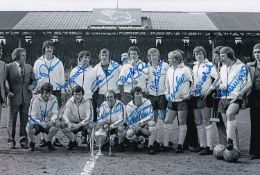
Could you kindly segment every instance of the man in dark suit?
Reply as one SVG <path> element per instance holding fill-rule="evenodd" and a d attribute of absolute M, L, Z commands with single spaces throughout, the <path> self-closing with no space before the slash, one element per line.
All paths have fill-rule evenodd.
<path fill-rule="evenodd" d="M 8 110 L 9 116 L 7 124 L 8 140 L 8 144 L 10 149 L 14 149 L 16 144 L 15 140 L 16 126 L 17 116 L 19 111 L 20 117 L 20 134 L 19 132 L 20 140 L 20 144 L 22 148 L 28 148 L 28 143 L 26 130 L 26 126 L 28 119 L 28 112 L 30 101 L 32 97 L 32 90 L 33 86 L 32 83 L 36 81 L 34 81 L 34 76 L 32 68 L 29 64 L 26 64 L 26 50 L 22 48 L 17 48 L 13 51 L 12 56 L 13 62 L 6 66 L 6 79 L 8 83 L 9 87 L 8 91 L 7 100 Z"/>
<path fill-rule="evenodd" d="M 4 87 L 6 76 L 5 70 L 6 66 L 5 62 L 1 61 L 2 53 L 2 47 L 0 44 L 0 122 L 1 120 L 1 115 L 2 109 L 2 105 L 6 103 L 5 91 Z"/>

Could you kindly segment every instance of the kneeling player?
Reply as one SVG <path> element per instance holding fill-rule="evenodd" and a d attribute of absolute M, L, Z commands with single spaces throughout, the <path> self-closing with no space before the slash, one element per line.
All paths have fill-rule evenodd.
<path fill-rule="evenodd" d="M 29 149 L 30 151 L 34 151 L 35 147 L 35 135 L 37 135 L 40 133 L 44 133 L 48 134 L 47 137 L 47 145 L 49 150 L 56 150 L 53 146 L 51 141 L 52 139 L 57 133 L 59 129 L 61 129 L 63 133 L 67 136 L 71 138 L 72 138 L 72 134 L 68 131 L 65 127 L 65 125 L 64 120 L 60 117 L 58 115 L 58 102 L 56 97 L 52 95 L 51 96 L 53 87 L 50 83 L 44 83 L 41 87 L 40 94 L 36 95 L 31 101 L 30 105 L 28 122 L 27 125 L 26 129 L 29 139 Z"/>
<path fill-rule="evenodd" d="M 72 89 L 72 97 L 67 101 L 63 116 L 65 120 L 66 125 L 72 133 L 77 134 L 78 132 L 82 132 L 82 135 L 86 138 L 88 134 L 90 134 L 93 127 L 92 123 L 93 119 L 93 109 L 91 101 L 83 98 L 84 94 L 84 90 L 82 87 L 78 86 L 74 86 Z M 73 148 L 73 147 L 77 147 L 76 137 L 74 134 L 73 137 L 70 141 L 68 147 L 69 150 Z"/>
<path fill-rule="evenodd" d="M 128 129 L 126 133 L 126 136 L 129 141 L 132 142 L 135 149 L 137 148 L 138 141 L 138 137 L 141 136 L 148 137 L 148 150 L 150 154 L 154 154 L 156 153 L 155 144 L 157 130 L 155 122 L 153 120 L 153 108 L 151 103 L 149 99 L 143 98 L 142 94 L 142 90 L 139 86 L 135 87 L 131 90 L 131 95 L 133 96 L 133 100 L 129 102 L 126 106 L 126 116 L 127 114 L 126 122 L 128 126 Z"/>
<path fill-rule="evenodd" d="M 105 97 L 106 101 L 105 101 L 101 104 L 97 121 L 100 127 L 103 127 L 104 130 L 108 132 L 108 135 L 113 135 L 117 136 L 114 138 L 118 138 L 118 146 L 119 151 L 124 151 L 124 146 L 125 130 L 125 126 L 122 124 L 124 123 L 125 107 L 123 103 L 115 98 L 116 96 L 115 92 L 111 90 L 108 90 L 105 95 Z M 114 140 L 116 144 L 116 140 Z"/>

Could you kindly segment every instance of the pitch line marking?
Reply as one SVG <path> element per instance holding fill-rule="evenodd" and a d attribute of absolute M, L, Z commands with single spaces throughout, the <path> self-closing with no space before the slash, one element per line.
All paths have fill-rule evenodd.
<path fill-rule="evenodd" d="M 99 157 L 98 155 L 91 157 L 90 160 L 87 161 L 81 173 L 79 174 L 82 175 L 91 175 L 92 171 L 94 170 L 95 164 L 97 160 Z"/>

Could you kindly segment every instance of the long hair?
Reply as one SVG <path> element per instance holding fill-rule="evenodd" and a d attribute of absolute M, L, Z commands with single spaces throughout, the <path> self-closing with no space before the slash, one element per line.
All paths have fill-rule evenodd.
<path fill-rule="evenodd" d="M 153 55 L 155 53 L 159 54 L 158 55 L 158 57 L 160 57 L 160 53 L 158 49 L 156 48 L 150 48 L 147 53 L 148 58 L 150 58 L 152 54 Z"/>
<path fill-rule="evenodd" d="M 27 51 L 23 48 L 17 48 L 13 50 L 12 55 L 12 60 L 15 61 L 19 60 L 20 58 L 20 56 L 22 52 L 26 52 Z"/>
<path fill-rule="evenodd" d="M 45 54 L 45 48 L 48 46 L 54 47 L 53 42 L 51 40 L 47 40 L 43 42 L 42 49 L 42 54 Z"/>
<path fill-rule="evenodd" d="M 198 46 L 194 48 L 193 53 L 194 58 L 195 57 L 195 53 L 202 51 L 205 59 L 206 57 L 206 49 L 205 51 L 204 47 L 200 46 Z"/>
<path fill-rule="evenodd" d="M 82 58 L 85 56 L 90 56 L 90 62 L 91 60 L 91 52 L 86 50 L 82 50 L 84 51 L 80 51 L 78 55 L 78 63 L 81 62 Z"/>
<path fill-rule="evenodd" d="M 230 47 L 226 46 L 220 49 L 220 54 L 226 54 L 228 58 L 230 58 L 232 60 L 236 60 L 235 54 L 233 49 Z"/>

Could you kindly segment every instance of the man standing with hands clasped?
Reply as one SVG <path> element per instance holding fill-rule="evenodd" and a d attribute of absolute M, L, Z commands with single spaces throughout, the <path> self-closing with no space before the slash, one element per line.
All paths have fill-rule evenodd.
<path fill-rule="evenodd" d="M 19 111 L 20 119 L 20 134 L 19 132 L 20 140 L 20 144 L 22 148 L 28 148 L 28 142 L 26 130 L 26 126 L 28 119 L 28 113 L 30 101 L 32 97 L 32 88 L 33 88 L 32 84 L 34 80 L 34 76 L 32 68 L 29 64 L 26 64 L 26 50 L 22 48 L 15 48 L 12 54 L 13 63 L 7 64 L 6 69 L 6 79 L 9 86 L 8 93 L 8 101 L 7 101 L 9 117 L 7 123 L 8 141 L 8 145 L 10 149 L 14 149 L 16 145 L 15 139 L 16 127 L 17 116 Z"/>

